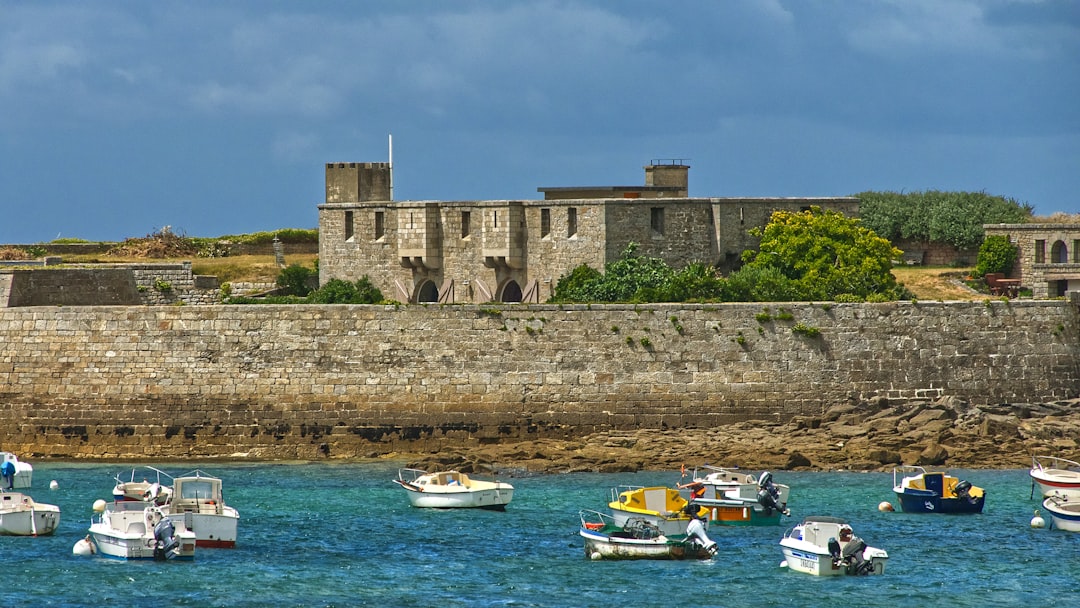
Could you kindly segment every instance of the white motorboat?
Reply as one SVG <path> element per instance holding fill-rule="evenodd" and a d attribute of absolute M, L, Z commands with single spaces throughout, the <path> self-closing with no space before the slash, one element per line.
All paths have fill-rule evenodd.
<path fill-rule="evenodd" d="M 821 576 L 883 574 L 888 555 L 883 549 L 867 546 L 863 540 L 855 535 L 846 521 L 839 517 L 806 517 L 803 522 L 788 530 L 780 542 L 785 560 L 780 565 L 791 570 Z"/>
<path fill-rule="evenodd" d="M 239 516 L 237 510 L 224 502 L 221 479 L 208 475 L 201 471 L 196 470 L 174 479 L 170 497 L 163 507 L 163 512 L 171 518 L 178 528 L 195 533 L 198 547 L 232 548 L 236 545 Z"/>
<path fill-rule="evenodd" d="M 13 468 L 12 488 L 7 488 L 7 480 L 3 480 L 3 489 L 14 489 L 14 490 L 31 488 L 32 482 L 33 467 L 28 463 L 20 461 L 14 453 L 8 452 L 0 452 L 0 466 L 6 466 L 8 462 Z"/>
<path fill-rule="evenodd" d="M 393 481 L 406 490 L 410 503 L 414 507 L 439 508 L 476 508 L 496 510 L 503 510 L 513 499 L 514 486 L 504 482 L 476 480 L 458 471 L 447 471 L 431 473 L 422 470 L 405 468 L 399 470 L 398 478 Z"/>
<path fill-rule="evenodd" d="M 1033 463 L 1029 473 L 1034 487 L 1039 487 L 1040 496 L 1045 498 L 1054 495 L 1071 497 L 1080 499 L 1080 463 L 1058 457 L 1044 456 L 1033 456 Z"/>
<path fill-rule="evenodd" d="M 113 493 L 114 501 L 148 502 L 160 507 L 163 514 L 170 516 L 176 527 L 195 532 L 198 546 L 216 548 L 232 548 L 236 545 L 239 515 L 236 509 L 227 505 L 223 500 L 222 480 L 197 470 L 175 478 L 161 470 L 148 466 L 140 470 L 135 468 L 125 480 L 117 475 Z"/>
<path fill-rule="evenodd" d="M 1073 496 L 1052 495 L 1043 500 L 1043 508 L 1050 513 L 1052 520 L 1052 527 L 1062 530 L 1074 532 L 1080 532 L 1080 498 Z"/>
<path fill-rule="evenodd" d="M 613 516 L 590 510 L 582 510 L 579 515 L 581 520 L 579 534 L 584 540 L 585 555 L 592 560 L 611 559 L 657 559 L 668 560 L 691 559 L 711 559 L 717 552 L 719 546 L 706 535 L 704 518 L 692 518 L 686 528 L 686 533 L 679 535 L 666 535 L 653 523 L 641 518 L 631 518 L 623 525 L 617 524 Z"/>
<path fill-rule="evenodd" d="M 60 523 L 60 510 L 58 506 L 40 503 L 36 503 L 30 496 L 17 492 L 5 492 L 0 495 L 0 535 L 29 536 L 38 536 L 52 534 Z"/>
<path fill-rule="evenodd" d="M 173 478 L 163 471 L 151 466 L 148 466 L 132 470 L 128 479 L 123 479 L 119 474 L 114 477 L 116 482 L 113 489 L 113 500 L 118 501 L 144 501 L 153 502 L 159 506 L 167 503 L 172 493 Z"/>
<path fill-rule="evenodd" d="M 782 516 L 791 515 L 787 506 L 790 494 L 789 485 L 774 483 L 772 473 L 765 471 L 758 475 L 744 473 L 736 469 L 703 465 L 694 469 L 689 483 L 681 484 L 679 488 L 690 491 L 690 501 L 709 510 L 707 516 L 711 525 L 737 526 L 746 525 L 779 525 Z"/>
<path fill-rule="evenodd" d="M 164 515 L 161 508 L 151 503 L 136 501 L 116 501 L 109 503 L 98 501 L 95 505 L 96 514 L 88 531 L 91 546 L 90 553 L 116 559 L 193 560 L 196 546 L 196 535 L 190 531 L 177 529 L 169 516 Z"/>

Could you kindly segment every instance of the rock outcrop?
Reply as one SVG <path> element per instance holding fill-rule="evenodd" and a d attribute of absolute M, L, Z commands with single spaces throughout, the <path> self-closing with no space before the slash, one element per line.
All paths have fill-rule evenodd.
<path fill-rule="evenodd" d="M 650 429 L 597 433 L 575 440 L 543 440 L 469 447 L 446 446 L 437 453 L 409 455 L 412 465 L 429 469 L 456 467 L 466 469 L 493 468 L 506 474 L 550 473 L 583 471 L 616 472 L 677 469 L 703 463 L 754 469 L 887 471 L 899 464 L 957 468 L 1028 468 L 1032 455 L 1060 455 L 1067 458 L 1076 458 L 1080 436 L 1080 399 L 1049 403 L 976 406 L 952 397 L 931 401 L 909 401 L 893 404 L 884 399 L 834 406 L 818 416 L 794 418 L 785 422 L 756 420 L 708 429 Z"/>

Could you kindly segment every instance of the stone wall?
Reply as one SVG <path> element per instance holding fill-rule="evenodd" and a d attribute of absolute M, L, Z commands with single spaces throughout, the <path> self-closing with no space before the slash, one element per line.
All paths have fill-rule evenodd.
<path fill-rule="evenodd" d="M 761 304 L 609 306 L 353 306 L 49 307 L 0 309 L 0 445 L 17 453 L 39 457 L 154 458 L 222 456 L 277 458 L 353 457 L 440 445 L 444 442 L 488 442 L 519 438 L 568 437 L 604 429 L 703 427 L 750 419 L 784 420 L 800 414 L 818 414 L 831 405 L 880 396 L 898 400 L 955 396 L 975 403 L 1044 402 L 1077 397 L 1080 386 L 1080 323 L 1077 301 L 994 301 L 981 302 L 852 304 Z"/>
<path fill-rule="evenodd" d="M 122 305 L 213 304 L 221 301 L 220 283 L 215 276 L 192 275 L 191 262 L 169 264 L 101 264 L 41 269 L 0 269 L 0 307 L 45 306 L 97 306 Z"/>

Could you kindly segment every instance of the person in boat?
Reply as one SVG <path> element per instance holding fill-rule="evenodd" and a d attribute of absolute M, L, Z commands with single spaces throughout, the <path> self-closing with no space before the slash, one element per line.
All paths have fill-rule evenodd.
<path fill-rule="evenodd" d="M 13 489 L 13 485 L 15 472 L 15 465 L 10 461 L 4 461 L 2 465 L 0 465 L 0 473 L 2 473 L 3 478 L 6 483 L 6 489 L 10 490 Z"/>

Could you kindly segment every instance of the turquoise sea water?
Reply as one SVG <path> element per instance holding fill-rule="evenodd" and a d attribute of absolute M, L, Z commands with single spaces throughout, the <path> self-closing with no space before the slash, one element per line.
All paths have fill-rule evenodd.
<path fill-rule="evenodd" d="M 72 555 L 72 545 L 86 534 L 94 499 L 109 499 L 115 473 L 129 473 L 133 466 L 35 463 L 33 498 L 62 507 L 62 525 L 51 538 L 0 537 L 2 564 L 0 603 L 11 606 L 602 606 L 948 606 L 952 607 L 1033 606 L 1080 598 L 1080 534 L 1029 527 L 1035 507 L 1027 471 L 953 471 L 989 492 L 985 513 L 971 517 L 878 512 L 880 501 L 896 502 L 890 473 L 775 472 L 775 481 L 790 484 L 793 515 L 780 527 L 710 528 L 710 534 L 724 549 L 709 562 L 593 562 L 586 559 L 577 533 L 579 508 L 603 509 L 614 485 L 669 485 L 678 481 L 678 472 L 549 475 L 505 479 L 516 485 L 515 499 L 505 512 L 412 509 L 401 489 L 391 483 L 397 465 L 382 462 L 366 464 L 213 464 L 200 467 L 224 479 L 227 501 L 242 513 L 236 549 L 198 549 L 194 562 L 128 562 Z M 884 577 L 818 578 L 781 569 L 779 540 L 790 523 L 808 514 L 843 516 L 868 544 L 886 549 L 890 557 Z M 156 463 L 159 468 L 178 475 L 194 467 L 179 463 Z M 58 482 L 59 490 L 48 490 L 50 479 Z"/>

